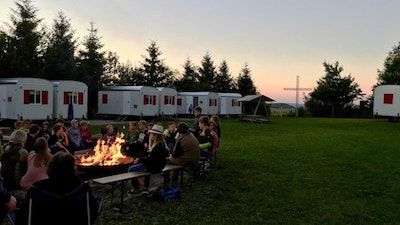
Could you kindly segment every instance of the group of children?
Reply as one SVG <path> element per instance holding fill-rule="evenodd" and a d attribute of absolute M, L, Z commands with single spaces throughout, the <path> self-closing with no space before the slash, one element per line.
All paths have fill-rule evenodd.
<path fill-rule="evenodd" d="M 69 193 L 79 187 L 83 184 L 76 175 L 75 170 L 75 159 L 72 152 L 86 147 L 94 143 L 89 130 L 87 121 L 82 121 L 79 123 L 75 120 L 71 121 L 71 127 L 67 129 L 63 120 L 59 119 L 54 122 L 54 126 L 52 128 L 49 122 L 44 122 L 41 126 L 34 124 L 29 120 L 19 121 L 15 122 L 15 129 L 11 134 L 9 138 L 9 142 L 4 145 L 0 145 L 1 178 L 0 183 L 0 203 L 3 203 L 0 212 L 0 223 L 8 212 L 13 212 L 19 207 L 17 220 L 18 224 L 26 224 L 27 218 L 28 199 L 32 197 L 32 187 L 34 186 L 46 192 L 59 196 Z M 42 203 L 52 205 L 44 199 Z M 90 196 L 90 200 L 94 205 L 93 196 Z"/>
<path fill-rule="evenodd" d="M 221 129 L 219 117 L 215 115 L 210 118 L 206 116 L 202 116 L 202 110 L 199 106 L 194 109 L 195 115 L 195 119 L 192 129 L 185 123 L 179 123 L 178 126 L 173 122 L 168 122 L 168 128 L 164 130 L 161 124 L 147 124 L 146 121 L 132 122 L 129 125 L 129 131 L 126 136 L 127 144 L 125 150 L 125 154 L 135 158 L 134 165 L 129 168 L 129 172 L 139 172 L 148 171 L 154 173 L 160 173 L 167 163 L 178 164 L 183 166 L 196 167 L 200 157 L 212 158 L 216 153 L 219 146 L 221 135 Z M 148 179 L 144 184 L 144 188 L 139 187 L 138 181 L 134 179 L 132 192 L 147 191 L 148 183 Z M 169 175 L 165 175 L 164 179 L 169 180 Z"/>
<path fill-rule="evenodd" d="M 93 148 L 96 142 L 88 128 L 89 122 L 83 121 L 71 120 L 71 127 L 67 129 L 63 120 L 59 119 L 55 121 L 53 128 L 49 122 L 44 122 L 41 126 L 34 124 L 29 120 L 15 122 L 15 129 L 10 136 L 9 141 L 0 152 L 1 172 L 2 180 L 0 180 L 0 204 L 3 204 L 0 211 L 0 223 L 8 212 L 14 211 L 17 207 L 17 202 L 20 209 L 27 209 L 27 199 L 34 195 L 31 191 L 33 186 L 40 188 L 47 192 L 59 195 L 67 194 L 79 187 L 82 183 L 76 175 L 75 159 L 73 155 L 76 150 Z M 194 111 L 196 117 L 192 128 L 185 123 L 181 123 L 177 125 L 173 122 L 168 122 L 168 128 L 164 130 L 161 124 L 148 123 L 144 120 L 129 123 L 129 129 L 125 134 L 126 143 L 123 147 L 123 153 L 134 158 L 134 162 L 128 171 L 148 171 L 154 173 L 160 173 L 167 163 L 176 164 L 195 169 L 201 156 L 210 158 L 216 155 L 221 135 L 220 121 L 217 116 L 208 117 L 201 115 L 201 108 L 197 107 Z M 117 135 L 112 125 L 107 125 L 103 137 L 110 144 Z M 141 187 L 140 182 L 134 179 L 132 192 L 144 192 L 148 186 L 148 179 Z M 26 211 L 19 209 L 22 224 L 26 223 Z M 165 181 L 169 180 L 169 174 L 164 174 Z M 90 201 L 93 205 L 93 196 L 90 196 Z M 173 179 L 177 179 L 178 175 L 174 174 Z"/>
<path fill-rule="evenodd" d="M 43 122 L 41 126 L 32 123 L 32 121 L 28 119 L 25 120 L 15 122 L 15 130 L 19 130 L 25 132 L 27 135 L 27 139 L 23 147 L 29 152 L 33 151 L 33 147 L 36 140 L 42 137 L 47 140 L 52 154 L 61 151 L 66 151 L 72 154 L 76 151 L 91 148 L 95 142 L 89 129 L 88 125 L 89 125 L 88 121 L 83 120 L 79 122 L 79 121 L 75 119 L 71 120 L 71 127 L 67 128 L 63 119 L 56 119 L 52 128 L 50 122 L 47 121 Z"/>

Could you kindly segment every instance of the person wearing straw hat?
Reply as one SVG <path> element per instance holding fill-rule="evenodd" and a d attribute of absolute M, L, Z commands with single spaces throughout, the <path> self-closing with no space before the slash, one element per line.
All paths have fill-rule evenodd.
<path fill-rule="evenodd" d="M 163 126 L 156 124 L 149 131 L 149 149 L 146 157 L 140 158 L 135 159 L 134 165 L 133 165 L 127 170 L 130 172 L 142 172 L 146 171 L 154 173 L 160 173 L 164 168 L 167 163 L 168 151 L 165 142 L 163 138 Z M 130 193 L 133 193 L 139 190 L 139 183 L 137 179 L 134 179 L 132 185 L 134 186 Z M 146 179 L 145 184 L 145 190 L 147 190 L 149 185 L 149 181 L 150 180 Z"/>

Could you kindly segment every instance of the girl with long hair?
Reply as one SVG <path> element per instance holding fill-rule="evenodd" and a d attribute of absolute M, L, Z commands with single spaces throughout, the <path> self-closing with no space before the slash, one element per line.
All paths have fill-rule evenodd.
<path fill-rule="evenodd" d="M 30 152 L 28 156 L 27 162 L 28 166 L 26 174 L 22 178 L 20 184 L 23 189 L 27 190 L 31 187 L 34 182 L 48 178 L 47 171 L 48 165 L 50 160 L 52 156 L 49 149 L 47 140 L 43 137 L 37 139 L 34 145 L 34 151 Z"/>
<path fill-rule="evenodd" d="M 149 149 L 146 157 L 141 158 L 137 158 L 134 165 L 129 168 L 129 172 L 142 172 L 147 171 L 153 173 L 160 173 L 164 168 L 167 162 L 168 152 L 165 142 L 163 138 L 163 127 L 160 125 L 154 125 L 149 131 L 150 136 L 149 139 Z M 133 182 L 133 190 L 130 192 L 136 192 L 139 188 L 139 183 L 136 178 Z M 145 190 L 148 189 L 149 181 L 147 178 L 145 181 Z"/>

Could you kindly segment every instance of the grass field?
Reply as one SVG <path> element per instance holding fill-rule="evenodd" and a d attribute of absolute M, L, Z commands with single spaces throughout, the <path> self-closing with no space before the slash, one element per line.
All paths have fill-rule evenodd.
<path fill-rule="evenodd" d="M 158 203 L 143 199 L 138 199 L 128 203 L 126 215 L 119 215 L 113 210 L 106 210 L 103 215 L 104 224 L 250 224 L 302 224 L 306 225 L 319 224 L 400 224 L 400 124 L 380 120 L 350 119 L 290 118 L 279 119 L 275 118 L 271 124 L 248 124 L 233 120 L 223 120 L 222 146 L 218 156 L 219 166 L 211 171 L 205 178 L 191 186 L 185 186 L 182 198 L 176 202 Z"/>

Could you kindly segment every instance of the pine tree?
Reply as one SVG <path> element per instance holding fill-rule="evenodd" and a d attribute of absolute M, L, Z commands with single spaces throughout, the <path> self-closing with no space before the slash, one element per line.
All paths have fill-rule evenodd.
<path fill-rule="evenodd" d="M 193 64 L 189 58 L 188 58 L 183 65 L 184 71 L 182 75 L 182 78 L 176 82 L 176 87 L 178 91 L 198 91 L 199 89 L 198 84 L 199 86 L 198 76 L 199 76 L 197 72 L 196 73 L 196 68 Z"/>
<path fill-rule="evenodd" d="M 10 38 L 5 32 L 1 31 L 0 32 L 0 77 L 5 77 L 10 76 L 11 73 L 12 75 L 11 67 L 10 69 L 11 56 L 9 52 L 11 48 L 10 47 Z"/>
<path fill-rule="evenodd" d="M 128 62 L 125 64 L 121 64 L 118 68 L 119 79 L 116 82 L 117 85 L 122 85 L 133 86 L 144 85 L 143 80 L 144 82 L 144 76 L 141 68 L 134 67 Z"/>
<path fill-rule="evenodd" d="M 104 86 L 111 86 L 116 84 L 120 76 L 119 71 L 120 66 L 119 59 L 118 55 L 114 52 L 107 52 L 105 60 L 106 60 L 105 68 L 104 73 L 101 77 L 101 84 Z"/>
<path fill-rule="evenodd" d="M 206 53 L 201 62 L 201 66 L 199 69 L 199 79 L 200 85 L 199 85 L 202 89 L 206 91 L 210 91 L 214 90 L 215 81 L 216 73 L 214 64 L 209 53 Z"/>
<path fill-rule="evenodd" d="M 239 75 L 237 83 L 238 87 L 238 92 L 243 96 L 249 95 L 253 95 L 257 93 L 256 88 L 251 77 L 251 71 L 247 63 L 246 63 L 244 67 L 242 69 L 240 74 Z"/>
<path fill-rule="evenodd" d="M 318 86 L 310 93 L 308 98 L 306 98 L 306 104 L 307 109 L 317 116 L 326 116 L 330 114 L 331 117 L 334 117 L 338 114 L 342 113 L 344 109 L 348 108 L 352 106 L 354 100 L 363 96 L 362 92 L 355 80 L 351 75 L 346 76 L 342 76 L 341 73 L 343 71 L 343 67 L 339 65 L 339 61 L 334 64 L 330 64 L 324 61 L 323 65 L 325 69 L 325 75 L 317 81 Z"/>
<path fill-rule="evenodd" d="M 106 61 L 105 58 L 105 53 L 102 51 L 103 45 L 100 40 L 101 39 L 98 35 L 97 30 L 94 26 L 93 21 L 90 24 L 89 34 L 85 38 L 83 43 L 84 49 L 79 51 L 78 69 L 79 79 L 84 82 L 88 85 L 89 102 L 88 109 L 89 115 L 92 116 L 96 112 L 97 108 L 97 103 L 98 91 L 101 86 L 101 77 L 104 73 Z"/>
<path fill-rule="evenodd" d="M 146 50 L 149 56 L 143 56 L 144 60 L 142 64 L 142 72 L 144 76 L 144 85 L 151 86 L 172 86 L 174 79 L 172 71 L 164 64 L 164 60 L 159 58 L 162 54 L 156 42 L 152 41 L 149 46 Z"/>
<path fill-rule="evenodd" d="M 75 57 L 74 57 L 76 46 L 76 41 L 74 38 L 74 32 L 71 28 L 70 20 L 60 11 L 57 16 L 54 20 L 52 31 L 49 38 L 48 45 L 45 51 L 44 56 L 44 72 L 45 78 L 50 80 L 59 79 L 68 79 L 75 80 L 78 78 Z"/>
<path fill-rule="evenodd" d="M 218 69 L 218 72 L 215 79 L 215 86 L 214 90 L 218 92 L 226 93 L 228 92 L 232 92 L 235 90 L 235 86 L 231 75 L 229 71 L 229 67 L 226 61 L 224 59 Z"/>
<path fill-rule="evenodd" d="M 42 20 L 37 18 L 37 9 L 32 5 L 31 0 L 21 0 L 15 3 L 17 8 L 12 10 L 11 23 L 9 25 L 9 31 L 3 31 L 2 38 L 3 45 L 5 44 L 7 48 L 2 49 L 7 55 L 1 58 L 9 61 L 6 64 L 8 74 L 2 74 L 2 76 L 15 76 L 36 77 L 40 77 L 39 71 L 42 65 L 41 58 L 41 39 L 43 38 L 43 34 L 39 29 Z M 0 63 L 4 65 L 4 62 Z"/>

